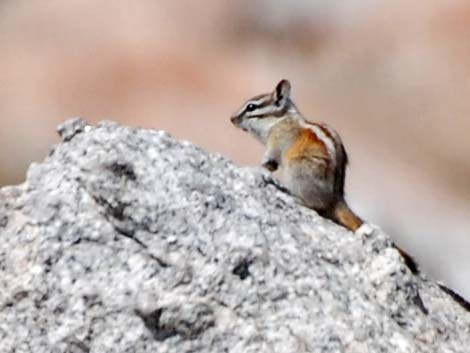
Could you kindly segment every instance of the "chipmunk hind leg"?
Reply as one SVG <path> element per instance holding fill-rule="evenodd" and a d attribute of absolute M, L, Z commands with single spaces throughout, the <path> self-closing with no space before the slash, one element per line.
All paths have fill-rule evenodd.
<path fill-rule="evenodd" d="M 288 163 L 286 163 L 283 169 L 283 180 L 290 193 L 300 199 L 306 206 L 320 212 L 321 210 L 328 209 L 333 202 L 334 198 L 332 187 L 332 182 L 324 169 L 326 168 L 324 161 L 320 160 L 313 163 L 310 161 L 303 161 L 301 162 L 292 160 Z"/>

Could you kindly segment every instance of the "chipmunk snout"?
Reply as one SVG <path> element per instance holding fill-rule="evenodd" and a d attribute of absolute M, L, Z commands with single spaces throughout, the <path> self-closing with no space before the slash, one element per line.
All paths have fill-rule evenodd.
<path fill-rule="evenodd" d="M 239 114 L 235 114 L 231 116 L 231 121 L 234 125 L 239 126 L 241 122 L 241 116 Z"/>

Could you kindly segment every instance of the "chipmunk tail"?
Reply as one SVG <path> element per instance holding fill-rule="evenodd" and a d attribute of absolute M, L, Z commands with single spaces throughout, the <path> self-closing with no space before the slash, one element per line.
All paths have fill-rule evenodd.
<path fill-rule="evenodd" d="M 337 202 L 335 206 L 331 212 L 329 218 L 336 223 L 343 226 L 348 229 L 354 232 L 360 228 L 364 223 L 362 219 L 361 219 L 352 211 L 344 200 L 340 200 L 342 201 Z M 410 270 L 414 274 L 419 274 L 419 267 L 415 259 L 399 246 L 394 243 L 391 245 L 398 251 L 402 258 L 405 264 Z"/>
<path fill-rule="evenodd" d="M 342 201 L 337 202 L 334 207 L 331 213 L 331 219 L 335 222 L 354 232 L 365 222 L 360 218 L 352 211 L 344 200 L 340 200 Z"/>

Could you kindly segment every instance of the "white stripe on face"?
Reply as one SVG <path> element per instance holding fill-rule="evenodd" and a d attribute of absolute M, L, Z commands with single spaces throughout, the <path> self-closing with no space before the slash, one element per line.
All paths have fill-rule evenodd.
<path fill-rule="evenodd" d="M 247 109 L 246 108 L 249 104 L 253 104 L 257 106 L 261 106 L 264 102 L 264 98 L 260 98 L 256 100 L 251 100 L 246 103 L 243 108 L 243 109 Z"/>
<path fill-rule="evenodd" d="M 264 114 L 268 113 L 271 109 L 271 108 L 270 104 L 267 104 L 265 95 L 264 97 L 260 97 L 259 99 L 253 100 L 248 101 L 243 107 L 242 110 L 247 117 L 264 115 Z M 256 109 L 252 111 L 248 111 L 247 109 L 250 104 L 253 104 L 256 108 Z"/>
<path fill-rule="evenodd" d="M 247 110 L 248 105 L 253 104 L 257 106 L 259 106 L 262 102 L 262 100 L 260 99 L 258 100 L 251 100 L 245 103 L 234 115 L 237 116 L 243 117 L 245 118 L 255 114 L 254 113 L 258 110 L 258 108 L 251 112 Z"/>
<path fill-rule="evenodd" d="M 268 115 L 273 113 L 277 111 L 277 108 L 274 108 L 273 110 L 273 106 L 269 105 L 266 106 L 261 108 L 256 109 L 252 112 L 247 112 L 247 115 L 259 116 Z"/>
<path fill-rule="evenodd" d="M 245 119 L 241 122 L 240 127 L 246 130 L 251 133 L 263 143 L 266 143 L 271 128 L 277 123 L 284 119 L 283 118 L 271 117 L 259 118 L 253 117 L 255 118 Z"/>

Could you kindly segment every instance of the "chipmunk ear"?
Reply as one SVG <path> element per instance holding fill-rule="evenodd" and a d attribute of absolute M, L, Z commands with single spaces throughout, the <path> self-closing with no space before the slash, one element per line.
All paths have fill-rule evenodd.
<path fill-rule="evenodd" d="M 286 103 L 288 98 L 290 97 L 291 85 L 289 81 L 285 79 L 282 79 L 277 85 L 273 93 L 276 105 L 280 106 L 284 106 Z"/>

